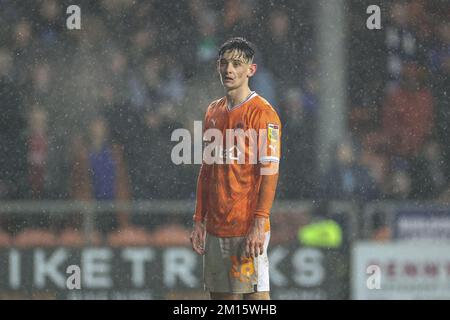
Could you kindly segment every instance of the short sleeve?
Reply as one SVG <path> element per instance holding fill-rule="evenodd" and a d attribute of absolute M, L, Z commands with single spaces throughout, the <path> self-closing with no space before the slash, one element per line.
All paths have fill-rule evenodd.
<path fill-rule="evenodd" d="M 266 163 L 280 163 L 281 133 L 281 123 L 279 118 L 275 110 L 271 107 L 267 107 L 262 110 L 255 126 L 258 130 L 258 147 L 259 155 L 258 157 L 259 163 L 265 164 Z"/>

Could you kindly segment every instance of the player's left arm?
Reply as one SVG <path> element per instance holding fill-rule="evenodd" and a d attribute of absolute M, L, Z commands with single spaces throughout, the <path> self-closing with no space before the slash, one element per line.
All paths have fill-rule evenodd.
<path fill-rule="evenodd" d="M 254 219 L 246 240 L 246 257 L 256 257 L 263 254 L 265 239 L 265 227 L 268 222 L 270 212 L 275 196 L 279 173 L 272 175 L 263 175 L 257 201 L 257 205 L 254 214 Z"/>
<path fill-rule="evenodd" d="M 245 252 L 248 257 L 256 257 L 263 253 L 265 238 L 265 227 L 268 221 L 275 196 L 279 175 L 278 173 L 280 156 L 281 136 L 281 126 L 279 118 L 274 110 L 265 110 L 259 119 L 256 127 L 260 128 L 258 145 L 259 151 L 259 173 L 261 176 L 261 183 L 257 199 L 257 204 L 254 213 L 254 219 L 247 236 Z"/>

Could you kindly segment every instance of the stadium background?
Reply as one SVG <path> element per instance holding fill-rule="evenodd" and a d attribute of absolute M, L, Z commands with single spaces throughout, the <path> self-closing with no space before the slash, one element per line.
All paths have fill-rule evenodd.
<path fill-rule="evenodd" d="M 450 298 L 450 257 L 448 243 L 450 236 L 450 144 L 447 140 L 450 102 L 448 95 L 450 66 L 450 2 L 445 0 L 377 1 L 203 1 L 142 1 L 120 0 L 94 1 L 0 1 L 0 264 L 0 298 L 20 298 L 196 299 L 205 297 L 200 287 L 200 259 L 189 250 L 189 238 L 198 165 L 174 165 L 169 158 L 175 143 L 169 138 L 176 127 L 192 129 L 194 120 L 201 120 L 208 102 L 224 94 L 214 70 L 218 46 L 231 36 L 243 36 L 256 43 L 259 69 L 250 86 L 276 106 L 284 126 L 281 176 L 274 210 L 271 252 L 273 298 L 282 299 Z M 66 267 L 72 263 L 81 267 L 82 290 L 69 290 L 66 286 Z M 66 8 L 73 3 L 81 7 L 81 30 L 66 29 Z M 381 30 L 370 30 L 366 27 L 367 7 L 374 4 L 381 8 Z M 377 265 L 381 271 L 381 288 L 370 289 L 367 265 Z"/>

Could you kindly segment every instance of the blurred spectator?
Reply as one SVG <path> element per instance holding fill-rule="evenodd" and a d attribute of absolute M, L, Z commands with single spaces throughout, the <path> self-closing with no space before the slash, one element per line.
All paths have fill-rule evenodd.
<path fill-rule="evenodd" d="M 72 174 L 73 195 L 74 199 L 86 201 L 94 200 L 101 201 L 127 201 L 131 198 L 129 186 L 129 179 L 121 145 L 111 143 L 108 136 L 108 128 L 104 119 L 100 117 L 92 121 L 89 126 L 89 135 L 87 144 L 79 137 L 75 138 L 73 149 L 74 153 L 74 162 Z M 102 231 L 106 232 L 119 227 L 126 227 L 129 222 L 128 212 L 118 211 L 116 218 L 111 214 L 101 214 L 97 219 L 97 228 Z"/>
<path fill-rule="evenodd" d="M 410 14 L 410 7 L 408 2 L 404 1 L 394 1 L 389 11 L 390 22 L 386 28 L 385 39 L 388 52 L 387 63 L 387 67 L 389 78 L 394 84 L 400 79 L 404 61 L 413 59 L 417 60 L 419 52 L 418 53 L 419 43 L 415 31 L 412 25 L 412 18 Z"/>
<path fill-rule="evenodd" d="M 407 162 L 398 158 L 393 164 L 393 168 L 388 183 L 387 193 L 386 197 L 390 199 L 397 200 L 406 200 L 410 197 L 412 190 L 412 180 L 410 174 L 409 175 L 410 168 Z"/>
<path fill-rule="evenodd" d="M 309 198 L 314 196 L 316 187 L 314 185 L 314 175 L 308 168 L 312 168 L 314 161 L 314 114 L 306 110 L 304 104 L 304 97 L 300 88 L 292 88 L 287 91 L 280 109 L 280 114 L 283 126 L 282 136 L 283 142 L 282 147 L 283 161 L 284 165 L 280 169 L 280 195 L 286 198 L 292 199 L 299 198 Z"/>
<path fill-rule="evenodd" d="M 375 152 L 368 147 L 365 140 L 367 137 L 362 140 L 361 149 L 361 163 L 367 167 L 371 175 L 374 179 L 380 190 L 380 197 L 389 192 L 388 189 L 389 188 L 390 160 L 386 154 L 382 152 Z"/>
<path fill-rule="evenodd" d="M 449 68 L 448 66 L 448 62 L 450 54 L 450 21 L 446 21 L 440 23 L 436 28 L 437 33 L 438 37 L 436 43 L 436 47 L 431 50 L 430 55 L 430 67 L 432 71 L 438 73 L 438 76 L 443 76 Z"/>
<path fill-rule="evenodd" d="M 211 63 L 215 63 L 217 56 L 217 49 L 220 44 L 217 34 L 217 17 L 213 11 L 208 10 L 198 17 L 200 18 L 198 22 L 199 26 L 199 31 L 200 37 L 197 48 L 197 59 L 198 63 L 202 64 Z"/>
<path fill-rule="evenodd" d="M 112 86 L 114 89 L 114 95 L 117 102 L 123 102 L 128 100 L 129 91 L 127 85 L 127 81 L 129 76 L 128 67 L 128 60 L 126 55 L 122 51 L 118 50 L 112 50 L 110 57 L 109 70 L 111 77 Z"/>
<path fill-rule="evenodd" d="M 256 50 L 255 56 L 253 61 L 257 66 L 257 71 L 254 76 L 250 78 L 249 82 L 251 89 L 263 96 L 279 111 L 279 104 L 282 100 L 280 95 L 282 94 L 277 88 L 277 83 L 274 75 L 272 71 L 268 68 L 264 59 L 263 53 L 258 46 Z"/>
<path fill-rule="evenodd" d="M 416 63 L 410 63 L 404 67 L 402 74 L 402 78 L 399 86 L 388 94 L 382 112 L 382 129 L 383 137 L 381 138 L 387 145 L 388 152 L 392 155 L 408 158 L 412 158 L 417 156 L 421 150 L 426 139 L 431 135 L 434 124 L 434 104 L 432 95 L 430 90 L 424 86 L 424 69 Z"/>
<path fill-rule="evenodd" d="M 239 35 L 249 39 L 253 39 L 256 34 L 256 30 L 258 29 L 255 24 L 255 11 L 258 6 L 254 0 L 232 0 L 224 2 L 223 15 L 223 26 L 221 30 L 222 31 L 221 35 L 223 39 L 231 38 L 229 37 Z"/>
<path fill-rule="evenodd" d="M 412 183 L 412 192 L 411 197 L 415 199 L 435 199 L 443 190 L 447 182 L 444 172 L 441 147 L 436 141 L 430 139 L 424 146 L 419 156 L 413 161 L 411 173 Z"/>
<path fill-rule="evenodd" d="M 291 39 L 290 37 L 292 29 L 290 18 L 288 14 L 283 10 L 274 10 L 270 12 L 267 28 L 269 38 L 264 39 L 260 46 L 264 57 L 265 66 L 273 72 L 278 85 L 278 89 L 285 86 L 294 85 L 298 83 L 301 66 L 301 61 L 298 57 L 301 43 L 297 40 Z M 281 63 L 281 61 L 289 61 L 289 63 Z"/>
<path fill-rule="evenodd" d="M 387 242 L 392 240 L 392 231 L 388 220 L 388 216 L 386 212 L 380 211 L 375 211 L 372 217 L 372 231 L 370 235 L 368 235 L 371 240 L 382 242 Z"/>
<path fill-rule="evenodd" d="M 323 197 L 330 200 L 351 200 L 370 201 L 378 198 L 380 194 L 380 190 L 368 169 L 361 162 L 355 151 L 355 146 L 352 145 L 350 141 L 343 141 L 337 144 L 335 154 L 335 158 L 333 163 L 325 177 L 321 187 Z"/>
<path fill-rule="evenodd" d="M 383 96 L 387 76 L 388 72 L 387 67 L 388 52 L 385 34 L 389 28 L 385 24 L 386 18 L 388 17 L 387 6 L 380 5 L 383 29 L 379 30 L 369 30 L 366 28 L 362 28 L 366 23 L 367 16 L 360 13 L 365 12 L 370 5 L 375 4 L 367 0 L 351 1 L 352 10 L 350 12 L 351 36 L 347 38 L 349 43 L 348 58 L 347 76 L 349 88 L 349 94 L 348 99 L 351 106 L 358 108 L 376 108 Z"/>
<path fill-rule="evenodd" d="M 195 181 L 194 172 L 194 166 L 184 165 L 174 165 L 171 160 L 171 151 L 176 142 L 169 142 L 173 131 L 183 126 L 177 119 L 173 105 L 168 104 L 166 105 L 161 105 L 157 110 L 146 113 L 144 118 L 145 124 L 144 133 L 146 134 L 142 137 L 141 144 L 143 151 L 148 157 L 139 159 L 140 164 L 138 172 L 143 171 L 147 172 L 144 190 L 147 192 L 142 193 L 142 198 L 151 199 L 186 199 L 191 197 L 194 187 L 193 181 Z"/>
<path fill-rule="evenodd" d="M 303 87 L 304 91 L 303 95 L 303 99 L 306 112 L 311 113 L 311 114 L 316 112 L 318 108 L 319 89 L 317 71 L 317 62 L 313 59 L 308 59 L 306 63 L 305 70 L 305 77 L 303 80 Z"/>
<path fill-rule="evenodd" d="M 13 59 L 9 50 L 0 47 L 0 105 L 2 112 L 0 119 L 0 199 L 18 199 L 23 198 L 26 194 L 26 140 L 23 134 L 26 124 L 23 118 L 22 113 L 23 109 L 22 104 L 22 96 L 17 87 L 12 76 L 13 66 Z"/>
<path fill-rule="evenodd" d="M 442 145 L 442 149 L 445 174 L 447 181 L 450 181 L 450 145 L 448 142 L 448 138 L 450 135 L 450 94 L 449 90 L 450 86 L 450 22 L 439 24 L 440 45 L 435 52 L 434 58 L 434 64 L 436 72 L 435 91 L 437 102 L 437 109 L 436 113 L 437 117 L 437 136 L 438 142 Z"/>
<path fill-rule="evenodd" d="M 185 92 L 184 80 L 182 71 L 173 60 L 173 57 L 167 56 L 151 55 L 144 62 L 144 69 L 134 72 L 130 72 L 127 81 L 126 92 L 130 93 L 127 99 L 121 99 L 116 102 L 124 104 L 130 102 L 134 107 L 142 112 L 146 109 L 152 108 L 161 103 L 168 103 L 177 105 L 181 105 Z"/>
<path fill-rule="evenodd" d="M 29 113 L 28 143 L 27 145 L 28 149 L 28 181 L 30 185 L 32 199 L 39 199 L 46 196 L 45 183 L 47 171 L 48 142 L 47 135 L 47 115 L 45 111 L 37 107 L 36 107 Z"/>
<path fill-rule="evenodd" d="M 251 78 L 250 83 L 250 87 L 259 94 L 267 99 L 269 103 L 271 103 L 274 107 L 278 109 L 278 100 L 276 87 L 276 83 L 274 79 L 273 74 L 265 67 L 263 62 L 259 59 L 255 59 L 255 63 L 258 65 L 256 74 Z"/>
<path fill-rule="evenodd" d="M 38 101 L 46 98 L 49 93 L 51 89 L 51 69 L 49 64 L 45 62 L 40 62 L 42 63 L 37 63 L 33 70 L 32 77 L 32 82 L 34 93 Z"/>
<path fill-rule="evenodd" d="M 41 2 L 39 10 L 39 19 L 37 24 L 36 22 L 36 28 L 39 36 L 43 44 L 50 47 L 54 44 L 59 40 L 59 36 L 61 32 L 64 27 L 64 17 L 59 13 L 64 10 L 60 3 L 56 0 L 45 0 Z"/>

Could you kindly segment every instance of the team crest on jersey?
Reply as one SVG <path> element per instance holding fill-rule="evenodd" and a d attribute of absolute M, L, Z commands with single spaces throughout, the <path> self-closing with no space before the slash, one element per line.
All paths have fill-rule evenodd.
<path fill-rule="evenodd" d="M 268 126 L 268 138 L 270 143 L 275 143 L 278 141 L 279 137 L 279 127 L 277 124 L 273 124 L 269 123 Z"/>

